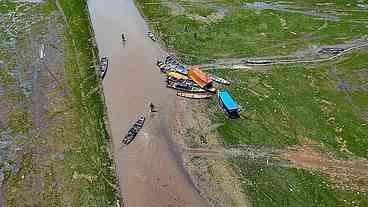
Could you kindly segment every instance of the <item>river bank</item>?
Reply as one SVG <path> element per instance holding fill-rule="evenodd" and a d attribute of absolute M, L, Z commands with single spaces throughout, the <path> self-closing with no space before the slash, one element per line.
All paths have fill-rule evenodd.
<path fill-rule="evenodd" d="M 98 58 L 94 54 L 94 47 L 91 40 L 92 36 L 85 7 L 85 2 L 81 0 L 62 0 L 58 1 L 1 1 L 0 6 L 1 23 L 0 56 L 0 103 L 1 172 L 3 195 L 2 206 L 115 206 L 118 197 L 111 155 L 109 151 L 109 139 L 105 124 L 105 110 L 99 87 L 99 77 L 95 70 Z"/>

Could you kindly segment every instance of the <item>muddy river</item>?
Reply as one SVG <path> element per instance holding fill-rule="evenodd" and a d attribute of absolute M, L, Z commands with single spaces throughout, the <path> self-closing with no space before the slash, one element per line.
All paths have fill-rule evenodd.
<path fill-rule="evenodd" d="M 194 206 L 198 207 L 207 205 L 200 196 L 182 166 L 177 148 L 172 144 L 170 126 L 175 116 L 175 92 L 166 88 L 164 78 L 155 66 L 156 59 L 164 56 L 165 52 L 158 44 L 151 41 L 147 36 L 148 29 L 147 25 L 135 6 L 133 0 L 87 0 L 100 54 L 100 56 L 108 56 L 110 61 L 109 68 L 103 83 L 113 142 L 113 150 L 122 196 L 126 206 L 133 207 Z M 127 146 L 121 145 L 121 138 L 138 117 L 143 114 L 147 119 L 144 128 L 133 142 Z M 158 113 L 149 113 L 148 106 L 151 101 L 158 109 Z M 122 44 L 121 37 L 122 31 L 127 38 L 126 45 Z"/>

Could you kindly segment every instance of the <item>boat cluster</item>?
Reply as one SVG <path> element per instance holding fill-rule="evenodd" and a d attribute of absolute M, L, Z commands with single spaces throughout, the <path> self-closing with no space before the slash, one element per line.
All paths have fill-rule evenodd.
<path fill-rule="evenodd" d="M 176 57 L 172 55 L 168 55 L 163 62 L 163 60 L 158 60 L 157 65 L 162 73 L 165 73 L 167 77 L 167 87 L 172 88 L 178 90 L 177 95 L 183 97 L 196 99 L 200 99 L 211 98 L 217 90 L 214 86 L 213 82 L 216 82 L 220 84 L 229 85 L 230 81 L 224 79 L 211 74 L 208 74 L 204 72 L 197 67 L 193 66 L 187 66 L 180 64 Z"/>

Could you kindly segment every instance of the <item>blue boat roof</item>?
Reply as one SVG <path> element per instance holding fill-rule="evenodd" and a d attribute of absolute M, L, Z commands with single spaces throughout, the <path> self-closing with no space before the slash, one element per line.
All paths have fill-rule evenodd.
<path fill-rule="evenodd" d="M 230 95 L 228 91 L 226 90 L 224 90 L 219 92 L 219 97 L 224 105 L 225 108 L 230 111 L 233 110 L 238 110 L 239 108 L 237 104 L 234 100 Z"/>

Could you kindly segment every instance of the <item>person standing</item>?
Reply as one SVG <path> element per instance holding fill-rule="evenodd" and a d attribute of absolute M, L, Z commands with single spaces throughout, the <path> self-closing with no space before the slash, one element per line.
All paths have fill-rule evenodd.
<path fill-rule="evenodd" d="M 150 108 L 150 112 L 155 112 L 153 103 L 151 102 L 149 106 Z"/>
<path fill-rule="evenodd" d="M 123 42 L 127 41 L 126 40 L 124 33 L 122 33 L 121 36 Z"/>

